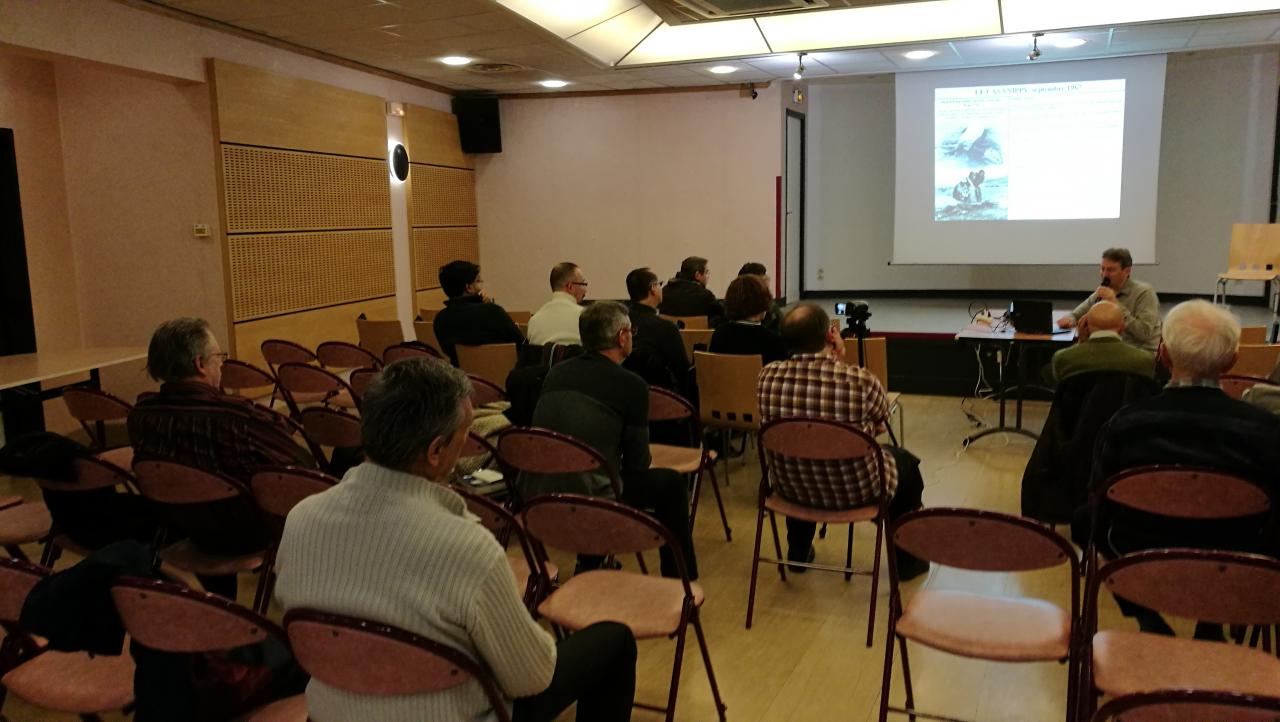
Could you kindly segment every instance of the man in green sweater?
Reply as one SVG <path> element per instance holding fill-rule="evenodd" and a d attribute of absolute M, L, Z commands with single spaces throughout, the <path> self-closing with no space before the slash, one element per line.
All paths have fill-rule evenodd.
<path fill-rule="evenodd" d="M 1129 344 L 1120 337 L 1125 329 L 1124 311 L 1117 304 L 1109 301 L 1102 301 L 1095 304 L 1081 320 L 1078 325 L 1079 344 L 1053 354 L 1052 369 L 1054 380 L 1059 382 L 1076 374 L 1095 371 L 1122 371 L 1153 378 L 1155 369 L 1155 357 L 1153 353 Z"/>

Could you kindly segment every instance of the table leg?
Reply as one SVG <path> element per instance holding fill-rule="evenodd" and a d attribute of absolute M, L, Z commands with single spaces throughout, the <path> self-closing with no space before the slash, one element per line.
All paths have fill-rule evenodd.
<path fill-rule="evenodd" d="M 95 437 L 94 441 L 103 449 L 107 449 L 107 443 L 105 422 L 101 421 L 94 422 Z M 89 386 L 96 390 L 101 390 L 101 385 L 100 372 L 98 368 L 92 368 L 90 372 Z"/>

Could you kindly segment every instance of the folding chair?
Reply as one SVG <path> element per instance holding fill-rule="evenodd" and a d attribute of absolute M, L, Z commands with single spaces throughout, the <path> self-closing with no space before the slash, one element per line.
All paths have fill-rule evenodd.
<path fill-rule="evenodd" d="M 268 396 L 276 389 L 276 379 L 272 373 L 246 362 L 234 359 L 227 359 L 222 366 L 221 388 L 226 392 L 248 397 L 258 400 L 262 398 L 269 398 L 267 405 L 271 406 L 274 399 Z M 258 393 L 253 393 L 258 390 L 263 390 Z"/>
<path fill-rule="evenodd" d="M 373 368 L 358 368 L 351 371 L 348 382 L 357 405 L 361 404 L 368 387 L 376 376 L 381 371 Z"/>
<path fill-rule="evenodd" d="M 137 493 L 137 483 L 132 473 L 100 457 L 73 458 L 74 480 L 69 482 L 42 478 L 34 479 L 43 491 L 59 494 L 72 494 L 120 487 L 127 493 Z M 86 557 L 96 551 L 77 544 L 69 534 L 69 529 L 53 526 L 49 543 L 50 547 L 45 556 L 45 564 L 52 565 L 60 556 L 62 551 L 68 551 L 81 557 Z"/>
<path fill-rule="evenodd" d="M 1070 612 L 1041 599 L 1002 597 L 947 590 L 920 589 L 903 605 L 894 555 L 890 554 L 890 606 L 879 716 L 883 722 L 891 711 L 928 717 L 915 709 L 906 641 L 959 656 L 1001 662 L 1068 661 L 1067 722 L 1074 721 L 1076 669 L 1072 656 L 1077 636 L 1079 585 L 1079 562 L 1069 542 L 1033 520 L 994 512 L 953 508 L 935 508 L 909 512 L 891 524 L 891 544 L 924 560 L 959 569 L 988 572 L 1023 572 L 1066 566 L 1071 586 Z M 906 699 L 904 708 L 890 707 L 889 700 L 895 639 L 901 651 Z"/>
<path fill-rule="evenodd" d="M 874 438 L 851 423 L 809 418 L 783 418 L 769 421 L 760 431 L 759 457 L 763 473 L 759 489 L 753 563 L 745 628 L 751 629 L 759 564 L 763 562 L 776 565 L 781 580 L 785 582 L 787 565 L 845 574 L 846 582 L 854 575 L 868 575 L 867 571 L 855 569 L 852 564 L 853 525 L 858 522 L 875 523 L 876 537 L 873 560 L 866 646 L 872 646 L 883 536 L 890 498 L 886 488 L 884 452 Z M 847 524 L 849 529 L 844 567 L 784 560 L 777 529 L 776 514 L 819 524 Z M 877 500 L 869 503 L 859 499 L 854 489 L 833 487 L 823 490 L 823 497 L 841 508 L 831 509 L 808 502 L 808 492 L 793 477 L 793 468 L 840 463 L 842 472 L 858 461 L 869 463 L 874 470 L 879 492 Z M 765 558 L 760 555 L 761 536 L 767 511 L 777 558 Z"/>
<path fill-rule="evenodd" d="M 90 448 L 97 453 L 112 453 L 114 462 L 127 467 L 131 463 L 132 449 L 128 446 L 108 451 L 105 422 L 124 422 L 133 408 L 131 404 L 107 392 L 87 387 L 74 387 L 65 389 L 62 393 L 63 400 L 70 414 L 82 426 L 90 441 Z"/>
<path fill-rule="evenodd" d="M 300 344 L 291 341 L 280 339 L 267 339 L 261 343 L 260 350 L 264 360 L 273 376 L 277 376 L 277 383 L 273 388 L 272 393 L 268 406 L 273 406 L 277 394 L 281 390 L 278 381 L 278 368 L 285 363 L 310 364 L 318 363 L 316 356 L 313 352 Z M 319 401 L 319 398 L 308 398 L 307 402 Z"/>
<path fill-rule="evenodd" d="M 332 371 L 343 371 L 355 368 L 380 368 L 383 362 L 380 354 L 376 354 L 358 345 L 342 341 L 327 341 L 317 345 L 316 356 L 322 366 Z"/>
<path fill-rule="evenodd" d="M 1251 224 L 1233 223 L 1228 253 L 1228 269 L 1218 275 L 1213 302 L 1218 303 L 1220 298 L 1225 304 L 1229 283 L 1244 281 L 1262 282 L 1269 285 L 1269 307 L 1273 313 L 1272 329 L 1274 334 L 1280 321 L 1280 268 L 1280 224 Z"/>
<path fill-rule="evenodd" d="M 760 427 L 760 415 L 758 405 L 758 378 L 763 364 L 759 355 L 737 355 L 694 352 L 693 359 L 699 394 L 699 419 L 703 426 L 719 429 L 726 449 L 728 448 L 728 431 L 735 430 L 756 433 Z M 725 455 L 726 487 L 729 483 L 729 458 Z"/>
<path fill-rule="evenodd" d="M 476 346 L 456 345 L 455 350 L 458 360 L 458 367 L 465 371 L 470 375 L 481 378 L 501 388 L 505 387 L 507 375 L 515 368 L 517 361 L 516 343 L 501 343 Z"/>
<path fill-rule="evenodd" d="M 678 545 L 665 527 L 647 514 L 618 502 L 580 495 L 555 494 L 530 499 L 520 515 L 530 536 L 540 544 L 583 555 L 610 556 L 654 550 L 666 545 L 672 551 L 680 573 L 680 579 L 656 577 L 617 570 L 603 569 L 576 574 L 547 597 L 538 607 L 538 612 L 555 626 L 575 632 L 601 621 L 615 621 L 627 625 L 638 640 L 665 637 L 677 640 L 668 698 L 665 707 L 636 703 L 637 707 L 663 712 L 667 721 L 674 720 L 687 626 L 694 627 L 719 719 L 724 722 L 726 708 L 720 696 L 698 611 L 706 599 L 701 586 L 689 580 Z"/>
<path fill-rule="evenodd" d="M 41 555 L 42 561 L 47 561 L 52 552 L 51 536 L 52 520 L 47 506 L 42 502 L 20 502 L 0 509 L 0 544 L 12 558 L 26 561 L 28 556 L 21 550 L 21 545 L 36 543 L 45 544 Z"/>
<path fill-rule="evenodd" d="M 1207 622 L 1234 625 L 1274 625 L 1280 622 L 1280 560 L 1248 553 L 1186 549 L 1159 549 L 1128 554 L 1106 564 L 1090 576 L 1085 599 L 1083 638 L 1080 647 L 1082 714 L 1095 710 L 1099 693 L 1112 697 L 1157 690 L 1189 689 L 1275 697 L 1280 697 L 1280 659 L 1263 651 L 1227 643 L 1173 637 L 1142 632 L 1098 629 L 1098 598 L 1104 586 L 1112 594 L 1160 613 Z"/>
<path fill-rule="evenodd" d="M 1247 391 L 1257 385 L 1269 386 L 1273 385 L 1268 379 L 1252 376 L 1230 375 L 1223 376 L 1219 379 L 1222 391 L 1233 399 L 1240 400 Z"/>
<path fill-rule="evenodd" d="M 1236 722 L 1272 722 L 1280 717 L 1280 698 L 1197 690 L 1163 690 L 1125 695 L 1105 703 L 1092 718 L 1094 722 L 1202 722 L 1206 720 L 1232 720 Z"/>
<path fill-rule="evenodd" d="M 473 406 L 481 406 L 491 403 L 506 401 L 507 399 L 503 386 L 476 375 L 468 374 L 473 389 L 471 397 Z"/>
<path fill-rule="evenodd" d="M 296 419 L 300 419 L 301 410 L 306 405 L 318 403 L 349 409 L 356 409 L 355 397 L 348 383 L 328 370 L 311 365 L 290 362 L 280 365 L 276 370 L 276 377 L 292 416 Z"/>
<path fill-rule="evenodd" d="M 86 652 L 65 652 L 50 650 L 18 625 L 24 601 L 37 582 L 52 573 L 49 569 L 18 560 L 0 558 L 0 623 L 7 633 L 0 647 L 4 663 L 0 670 L 0 706 L 8 690 L 34 706 L 51 711 L 74 714 L 87 721 L 98 720 L 101 713 L 129 711 L 134 701 L 133 685 L 134 663 L 126 648 L 120 655 L 91 655 Z"/>
<path fill-rule="evenodd" d="M 844 338 L 845 359 L 848 364 L 862 366 L 880 382 L 889 404 L 889 416 L 892 417 L 896 411 L 899 418 L 899 432 L 897 436 L 892 435 L 892 426 L 886 420 L 886 427 L 894 444 L 905 445 L 905 413 L 901 403 L 901 393 L 889 391 L 889 383 L 887 353 L 887 339 L 883 337 L 864 338 L 862 347 L 866 354 L 866 360 L 861 358 L 857 338 Z"/>
<path fill-rule="evenodd" d="M 496 718 L 502 722 L 511 722 L 505 700 L 496 683 L 482 665 L 472 661 L 466 654 L 449 646 L 399 628 L 364 619 L 307 609 L 294 609 L 285 614 L 284 625 L 298 662 L 313 678 L 330 687 L 354 694 L 385 696 L 419 694 L 446 690 L 475 680 L 488 699 Z"/>
<path fill-rule="evenodd" d="M 424 357 L 448 362 L 439 351 L 432 347 L 417 341 L 412 341 L 395 344 L 386 348 L 383 354 L 383 364 L 390 364 L 405 358 Z"/>
<path fill-rule="evenodd" d="M 311 407 L 302 410 L 300 421 L 306 436 L 311 445 L 313 455 L 326 471 L 333 473 L 335 467 L 337 450 L 342 449 L 360 449 L 362 443 L 359 418 L 343 411 L 322 407 Z M 330 453 L 326 456 L 322 447 L 327 447 L 331 449 Z"/>
<path fill-rule="evenodd" d="M 270 638 L 288 644 L 283 630 L 264 616 L 221 597 L 165 581 L 124 577 L 112 584 L 111 595 L 125 629 L 137 643 L 157 651 L 180 653 L 201 653 L 220 652 L 263 642 Z M 267 704 L 239 717 L 238 722 L 305 722 L 308 718 L 304 695 L 296 695 Z"/>
<path fill-rule="evenodd" d="M 516 517 L 504 507 L 486 497 L 454 484 L 452 489 L 464 499 L 470 512 L 476 515 L 484 526 L 495 535 L 496 539 L 505 547 L 512 535 L 519 545 L 520 556 L 507 556 L 518 587 L 523 590 L 522 599 L 531 613 L 535 613 L 538 606 L 559 581 L 559 567 L 545 557 L 545 552 L 530 542 L 528 536 Z"/>
<path fill-rule="evenodd" d="M 253 608 L 264 614 L 269 607 L 275 581 L 274 564 L 286 517 L 297 503 L 310 496 L 327 490 L 338 483 L 338 479 L 319 471 L 297 467 L 276 467 L 257 471 L 250 480 L 250 487 L 254 500 L 270 521 L 271 541 L 261 573 L 264 580 L 259 586 Z"/>
<path fill-rule="evenodd" d="M 701 491 L 703 474 L 709 475 L 721 518 L 726 540 L 731 542 L 731 532 L 714 469 L 716 452 L 702 445 L 702 435 L 694 407 L 685 399 L 676 393 L 650 385 L 649 402 L 649 421 L 685 421 L 689 431 L 689 446 L 678 446 L 650 443 L 651 468 L 668 468 L 693 477 L 693 489 L 690 516 L 690 528 L 694 527 Z"/>

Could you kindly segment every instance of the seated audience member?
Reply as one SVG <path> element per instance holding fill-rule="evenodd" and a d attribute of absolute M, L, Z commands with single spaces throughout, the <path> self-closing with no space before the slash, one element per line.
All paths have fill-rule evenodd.
<path fill-rule="evenodd" d="M 1158 464 L 1177 464 L 1212 467 L 1273 487 L 1280 464 L 1280 417 L 1244 402 L 1229 398 L 1219 387 L 1219 377 L 1236 362 L 1240 331 L 1239 322 L 1226 310 L 1200 299 L 1179 304 L 1166 315 L 1158 359 L 1171 370 L 1172 379 L 1160 394 L 1121 408 L 1104 428 L 1096 448 L 1092 482 L 1095 489 L 1118 472 L 1135 467 Z M 1274 552 L 1263 547 L 1258 524 L 1237 520 L 1226 522 L 1180 521 L 1117 509 L 1108 511 L 1109 528 L 1096 530 L 1107 554 L 1116 555 L 1149 548 L 1192 547 Z M 1145 631 L 1170 633 L 1167 625 L 1155 614 L 1124 602 L 1121 610 L 1137 618 Z"/>
<path fill-rule="evenodd" d="M 439 482 L 448 478 L 463 446 L 471 419 L 470 384 L 462 371 L 423 359 L 407 359 L 387 366 L 371 385 L 362 402 L 361 433 L 367 459 L 334 488 L 300 502 L 287 519 L 277 561 L 279 573 L 275 593 L 286 609 L 309 608 L 362 617 L 399 627 L 459 649 L 490 671 L 503 695 L 514 700 L 513 720 L 551 721 L 576 700 L 578 720 L 628 720 L 634 691 L 635 642 L 628 627 L 608 621 L 593 625 L 557 643 L 525 610 L 501 544 L 467 512 L 464 500 Z M 448 722 L 493 718 L 486 697 L 476 680 L 436 692 L 396 696 L 366 695 L 343 691 L 313 679 L 307 689 L 307 706 L 312 718 L 338 720 L 437 720 Z"/>
<path fill-rule="evenodd" d="M 550 273 L 551 299 L 532 315 L 528 325 L 528 340 L 530 344 L 540 346 L 550 343 L 573 345 L 580 344 L 578 318 L 583 309 L 582 304 L 587 293 L 588 283 L 580 268 L 573 263 L 563 262 L 556 265 Z"/>
<path fill-rule="evenodd" d="M 877 434 L 889 416 L 889 404 L 884 390 L 875 376 L 863 368 L 844 363 L 844 341 L 824 310 L 815 303 L 800 303 L 789 311 L 781 321 L 781 335 L 791 355 L 790 359 L 770 364 L 761 371 L 758 388 L 759 409 L 765 422 L 784 417 L 810 417 L 853 423 L 869 434 Z M 812 462 L 790 470 L 793 480 L 802 480 L 803 489 L 777 489 L 780 495 L 808 505 L 822 506 L 822 499 L 831 497 L 828 488 L 854 488 L 847 509 L 877 502 L 881 485 L 872 459 L 862 459 L 855 462 Z M 921 507 L 923 485 L 917 457 L 896 446 L 884 446 L 885 487 L 893 497 L 889 505 L 890 520 Z M 815 523 L 787 518 L 788 560 L 802 562 L 813 561 L 815 554 L 812 542 L 816 528 Z M 926 572 L 928 563 L 897 550 L 900 579 L 907 580 Z"/>
<path fill-rule="evenodd" d="M 169 461 L 227 475 L 247 484 L 255 471 L 262 467 L 292 465 L 315 466 L 310 454 L 292 439 L 293 428 L 285 417 L 241 397 L 226 394 L 220 389 L 222 364 L 226 357 L 204 319 L 180 318 L 163 323 L 151 336 L 146 367 L 150 376 L 162 384 L 158 393 L 141 398 L 126 420 L 136 462 L 152 460 Z M 181 511 L 166 509 L 165 518 L 188 534 L 195 547 L 208 553 L 234 555 L 262 550 L 267 544 L 266 530 L 254 503 L 248 496 L 191 505 Z M 208 591 L 235 597 L 235 576 L 200 579 Z"/>
<path fill-rule="evenodd" d="M 647 383 L 683 394 L 687 393 L 690 365 L 679 330 L 674 323 L 659 316 L 656 310 L 662 299 L 662 283 L 649 267 L 632 270 L 625 279 L 630 301 L 627 305 L 632 326 L 635 330 L 632 352 L 623 363 L 623 367 L 641 376 Z"/>
<path fill-rule="evenodd" d="M 1101 301 L 1109 301 L 1117 304 L 1121 307 L 1124 323 L 1123 340 L 1138 347 L 1154 352 L 1160 340 L 1161 331 L 1158 296 L 1151 285 L 1131 278 L 1133 258 L 1127 248 L 1110 248 L 1103 252 L 1099 270 L 1101 283 L 1097 289 L 1069 314 L 1057 321 L 1060 328 L 1069 328 L 1077 324 L 1093 305 Z"/>
<path fill-rule="evenodd" d="M 714 295 L 706 286 L 710 273 L 707 259 L 698 257 L 688 257 L 682 262 L 679 272 L 667 282 L 659 310 L 663 315 L 678 316 L 706 316 L 711 327 L 717 326 L 723 319 L 723 308 Z"/>
<path fill-rule="evenodd" d="M 1080 373 L 1096 371 L 1121 371 L 1153 378 L 1155 370 L 1155 354 L 1124 342 L 1121 338 L 1125 325 L 1123 310 L 1114 302 L 1102 301 L 1093 306 L 1080 321 L 1077 328 L 1079 342 L 1074 346 L 1057 351 L 1052 358 L 1052 372 L 1055 381 L 1060 381 Z"/>
<path fill-rule="evenodd" d="M 771 300 L 770 308 L 760 323 L 766 328 L 776 331 L 781 319 L 781 307 L 777 300 L 773 298 L 773 285 L 766 268 L 763 264 L 756 262 L 747 262 L 741 268 L 738 275 L 753 275 L 761 278 L 770 294 Z"/>
<path fill-rule="evenodd" d="M 594 302 L 580 317 L 583 354 L 557 364 L 547 373 L 532 424 L 577 438 L 595 449 L 621 478 L 623 502 L 649 512 L 671 532 L 681 548 L 687 572 L 695 580 L 698 575 L 688 518 L 689 504 L 686 477 L 670 469 L 650 468 L 647 384 L 637 375 L 620 366 L 632 349 L 634 332 L 626 307 L 616 302 Z M 525 497 L 548 493 L 567 492 L 613 498 L 610 479 L 601 473 L 577 477 L 545 476 L 527 480 Z M 661 548 L 661 572 L 668 577 L 679 576 L 670 548 Z"/>
<path fill-rule="evenodd" d="M 477 346 L 487 344 L 513 343 L 522 344 L 524 340 L 517 326 L 504 309 L 484 293 L 479 265 L 457 259 L 441 267 L 438 276 L 443 291 L 448 298 L 434 320 L 434 331 L 443 351 L 456 366 L 457 362 L 456 345 Z"/>
<path fill-rule="evenodd" d="M 763 326 L 763 320 L 772 307 L 773 298 L 759 275 L 739 275 L 728 287 L 725 299 L 726 322 L 715 328 L 708 350 L 714 353 L 745 355 L 760 355 L 764 364 L 786 359 L 787 353 L 781 337 L 778 333 Z"/>

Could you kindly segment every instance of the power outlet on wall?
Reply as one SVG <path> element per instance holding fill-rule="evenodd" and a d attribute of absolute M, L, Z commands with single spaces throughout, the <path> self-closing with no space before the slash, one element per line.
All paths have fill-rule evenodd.
<path fill-rule="evenodd" d="M 210 236 L 210 228 L 209 224 L 197 223 L 193 225 L 193 229 L 192 233 L 194 238 L 206 238 Z"/>
<path fill-rule="evenodd" d="M 817 280 L 820 281 L 824 280 L 824 269 L 821 267 L 817 269 Z"/>

